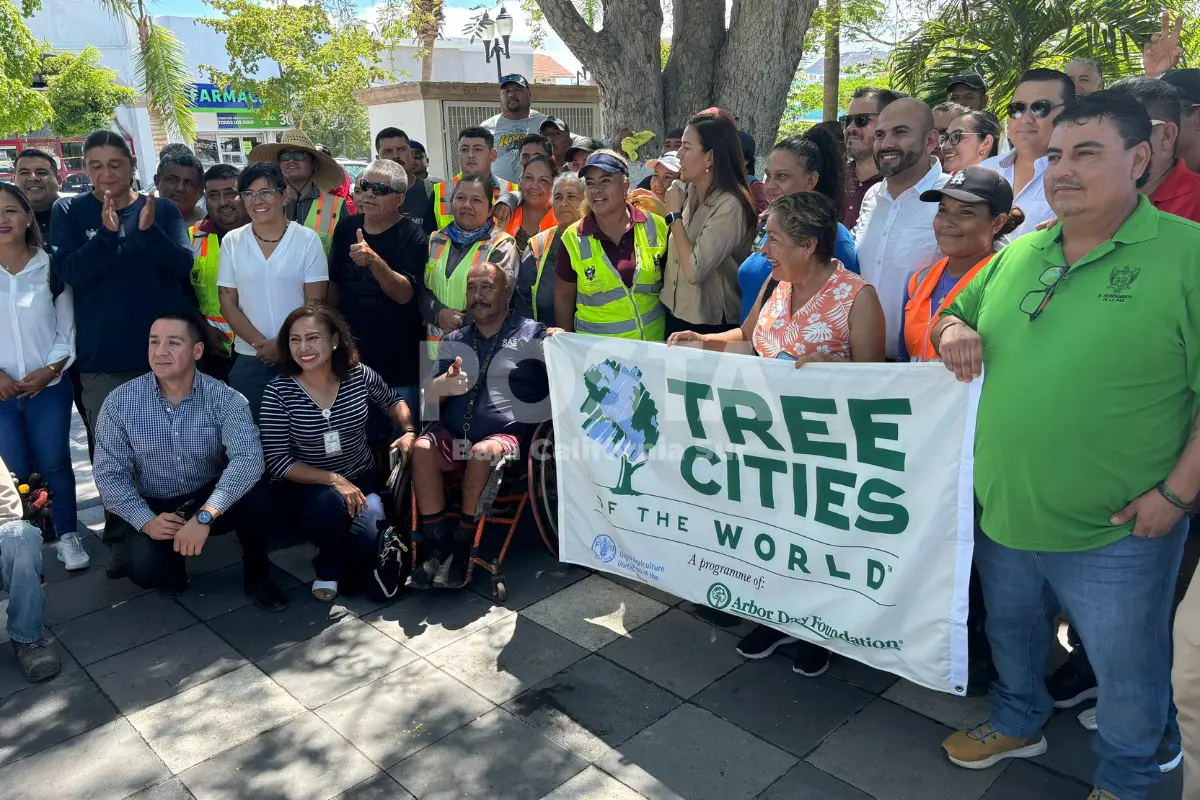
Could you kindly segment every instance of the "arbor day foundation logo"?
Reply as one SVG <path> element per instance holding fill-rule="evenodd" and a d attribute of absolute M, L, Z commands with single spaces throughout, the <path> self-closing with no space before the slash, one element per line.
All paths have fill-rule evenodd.
<path fill-rule="evenodd" d="M 582 376 L 588 395 L 578 411 L 587 415 L 581 427 L 590 439 L 602 445 L 608 455 L 620 459 L 621 467 L 617 485 L 611 489 L 613 494 L 635 496 L 641 494 L 632 488 L 633 473 L 648 462 L 649 452 L 659 441 L 657 408 L 653 398 L 642 383 L 643 372 L 639 369 L 608 359 L 588 368 Z"/>
<path fill-rule="evenodd" d="M 732 600 L 732 595 L 729 589 L 723 584 L 718 582 L 711 585 L 708 590 L 706 599 L 709 605 L 718 610 L 722 610 L 728 607 Z"/>

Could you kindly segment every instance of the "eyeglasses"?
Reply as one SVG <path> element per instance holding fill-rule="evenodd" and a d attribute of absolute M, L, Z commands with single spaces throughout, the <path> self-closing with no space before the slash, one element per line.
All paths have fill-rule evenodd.
<path fill-rule="evenodd" d="M 868 112 L 850 115 L 844 115 L 840 117 L 839 121 L 843 128 L 847 129 L 852 126 L 865 127 L 871 122 L 872 118 L 878 116 L 880 112 Z"/>
<path fill-rule="evenodd" d="M 1044 119 L 1056 108 L 1063 106 L 1063 103 L 1053 103 L 1048 100 L 1036 100 L 1029 104 L 1022 102 L 1013 102 L 1008 105 L 1006 112 L 1009 119 L 1017 119 L 1023 116 L 1027 110 L 1032 113 L 1034 119 Z"/>
<path fill-rule="evenodd" d="M 390 185 L 379 182 L 371 182 L 363 179 L 358 182 L 358 188 L 360 192 L 365 192 L 369 190 L 378 196 L 386 196 L 396 192 Z"/>
<path fill-rule="evenodd" d="M 1065 266 L 1059 267 L 1048 267 L 1039 277 L 1039 281 L 1045 288 L 1032 290 L 1025 295 L 1021 301 L 1019 307 L 1022 312 L 1027 314 L 1032 322 L 1045 310 L 1054 295 L 1059 284 L 1066 278 L 1069 268 Z"/>
<path fill-rule="evenodd" d="M 309 154 L 302 151 L 281 151 L 279 155 L 279 162 L 294 161 L 300 161 L 309 158 Z"/>
<path fill-rule="evenodd" d="M 240 192 L 239 195 L 242 199 L 244 203 L 250 203 L 257 199 L 262 202 L 268 202 L 280 191 L 272 188 L 255 191 L 248 191 Z"/>
<path fill-rule="evenodd" d="M 983 136 L 979 133 L 962 131 L 956 131 L 940 137 L 940 144 L 944 146 L 947 144 L 954 147 L 958 146 L 967 136 Z"/>

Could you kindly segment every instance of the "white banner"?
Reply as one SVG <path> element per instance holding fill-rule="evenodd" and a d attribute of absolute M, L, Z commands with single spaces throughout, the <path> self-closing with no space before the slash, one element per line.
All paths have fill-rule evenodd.
<path fill-rule="evenodd" d="M 972 447 L 978 380 L 968 388 L 940 364 L 811 364 L 796 370 L 793 362 L 612 339 L 559 334 L 547 341 L 558 468 L 560 559 L 637 580 L 683 598 L 762 623 L 932 689 L 963 695 L 967 680 L 966 620 L 973 541 Z"/>

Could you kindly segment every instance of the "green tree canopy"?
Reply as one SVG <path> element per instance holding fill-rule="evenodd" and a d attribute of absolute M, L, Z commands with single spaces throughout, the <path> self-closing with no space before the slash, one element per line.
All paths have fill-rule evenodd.
<path fill-rule="evenodd" d="M 46 59 L 43 69 L 49 75 L 45 97 L 54 110 L 50 125 L 58 137 L 67 138 L 84 136 L 93 131 L 111 126 L 117 106 L 134 102 L 136 91 L 116 83 L 117 76 L 114 71 L 100 66 L 101 54 L 97 48 L 89 46 L 78 54 L 64 53 Z"/>
<path fill-rule="evenodd" d="M 0 135 L 24 133 L 42 126 L 52 118 L 52 108 L 42 93 L 32 88 L 34 76 L 39 71 L 43 54 L 49 50 L 48 43 L 36 39 L 25 24 L 23 17 L 35 13 L 39 7 L 37 0 L 27 0 L 19 7 L 9 0 L 0 0 L 0 55 L 0 125 Z"/>
<path fill-rule="evenodd" d="M 354 125 L 357 130 L 345 132 L 345 146 L 355 149 L 339 151 L 332 141 L 324 141 L 338 156 L 361 150 L 358 146 L 368 135 L 365 114 L 352 113 L 353 93 L 389 77 L 379 64 L 385 40 L 342 7 L 329 8 L 313 1 L 295 5 L 280 0 L 264 6 L 248 0 L 204 0 L 222 16 L 200 21 L 225 36 L 229 62 L 225 70 L 211 65 L 201 65 L 214 84 L 252 93 L 262 101 L 259 116 L 264 119 L 277 115 L 296 127 L 305 128 L 316 125 L 331 136 L 336 125 Z M 259 65 L 269 60 L 278 63 L 278 77 L 259 78 Z"/>

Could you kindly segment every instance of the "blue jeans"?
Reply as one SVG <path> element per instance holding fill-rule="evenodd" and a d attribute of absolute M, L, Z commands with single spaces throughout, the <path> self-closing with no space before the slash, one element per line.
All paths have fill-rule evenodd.
<path fill-rule="evenodd" d="M 41 583 L 42 557 L 42 537 L 35 527 L 23 521 L 16 521 L 0 525 L 0 588 L 6 589 L 9 594 L 7 613 L 7 634 L 15 642 L 28 644 L 42 639 L 44 632 L 43 615 L 45 598 Z"/>
<path fill-rule="evenodd" d="M 24 482 L 33 471 L 41 473 L 52 496 L 51 517 L 56 533 L 60 536 L 77 530 L 77 512 L 76 489 L 69 439 L 73 393 L 70 381 L 64 376 L 57 384 L 48 387 L 34 398 L 14 398 L 0 402 L 0 457 L 9 470 Z"/>
<path fill-rule="evenodd" d="M 1098 680 L 1097 722 L 1100 726 L 1092 747 L 1099 761 L 1093 783 L 1124 800 L 1146 800 L 1162 775 L 1154 756 L 1169 717 L 1172 648 L 1169 622 L 1175 585 L 1188 525 L 1186 517 L 1165 536 L 1151 540 L 1131 535 L 1095 550 L 1065 553 L 1021 551 L 999 545 L 980 531 L 976 536 L 975 563 L 979 572 L 987 611 L 986 630 L 999 678 L 992 684 L 993 708 L 988 721 L 1004 735 L 1021 738 L 1037 736 L 1055 707 L 1045 685 L 1045 665 L 1054 641 L 1054 616 L 1062 609 L 1078 630 Z"/>

